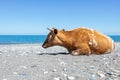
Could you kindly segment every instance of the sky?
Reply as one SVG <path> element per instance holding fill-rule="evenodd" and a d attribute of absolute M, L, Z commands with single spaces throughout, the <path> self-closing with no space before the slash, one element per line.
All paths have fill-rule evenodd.
<path fill-rule="evenodd" d="M 81 27 L 85 27 L 94 29 L 101 32 L 105 34 L 112 35 L 120 35 L 120 0 L 0 0 L 0 35 L 44 35 L 48 34 L 49 30 L 48 32 L 47 27 L 51 28 L 54 27 L 58 29 L 59 30 L 61 29 L 70 30 Z"/>

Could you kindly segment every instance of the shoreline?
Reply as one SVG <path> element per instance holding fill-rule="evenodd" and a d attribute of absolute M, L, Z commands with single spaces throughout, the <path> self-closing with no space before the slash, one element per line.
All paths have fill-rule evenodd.
<path fill-rule="evenodd" d="M 58 46 L 49 48 L 47 49 L 43 49 L 41 45 L 42 45 L 42 43 L 38 44 L 19 44 L 1 45 L 0 43 L 0 80 L 120 80 L 120 42 L 116 42 L 115 45 L 115 49 L 112 53 L 101 55 L 95 55 L 95 54 L 87 56 L 86 55 L 74 56 L 67 54 L 67 50 L 64 48 Z"/>

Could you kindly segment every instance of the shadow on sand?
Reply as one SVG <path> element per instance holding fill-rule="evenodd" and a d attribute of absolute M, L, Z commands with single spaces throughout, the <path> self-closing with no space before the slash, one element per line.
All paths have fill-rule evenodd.
<path fill-rule="evenodd" d="M 70 53 L 65 53 L 62 52 L 58 53 L 40 53 L 37 55 L 68 55 Z"/>

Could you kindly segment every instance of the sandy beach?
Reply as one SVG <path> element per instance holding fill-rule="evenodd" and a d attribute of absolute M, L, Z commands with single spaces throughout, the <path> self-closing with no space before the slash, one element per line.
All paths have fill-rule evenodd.
<path fill-rule="evenodd" d="M 52 47 L 47 49 L 43 49 L 41 46 L 41 44 L 16 44 L 4 45 L 0 45 L 0 80 L 120 80 L 120 42 L 119 44 L 117 41 L 115 50 L 112 53 L 103 55 L 95 55 L 95 54 L 88 56 L 83 55 L 79 56 L 73 56 L 67 53 L 66 49 L 61 47 Z"/>

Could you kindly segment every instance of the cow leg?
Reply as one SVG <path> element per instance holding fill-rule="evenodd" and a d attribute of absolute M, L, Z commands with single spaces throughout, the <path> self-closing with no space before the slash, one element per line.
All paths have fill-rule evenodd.
<path fill-rule="evenodd" d="M 79 55 L 90 55 L 91 53 L 91 51 L 88 45 L 86 44 L 82 44 L 79 48 L 73 51 L 72 52 L 71 54 L 76 56 Z"/>

